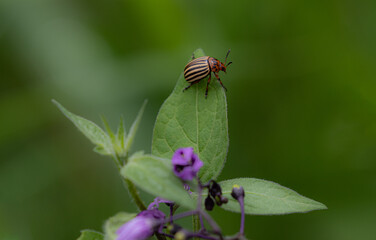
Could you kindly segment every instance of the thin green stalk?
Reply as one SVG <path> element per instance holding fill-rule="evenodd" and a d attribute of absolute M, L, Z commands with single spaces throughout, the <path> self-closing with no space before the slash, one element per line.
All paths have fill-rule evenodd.
<path fill-rule="evenodd" d="M 140 211 L 146 210 L 146 207 L 139 195 L 139 193 L 133 182 L 126 178 L 123 178 L 122 176 L 123 183 L 124 181 L 127 186 L 127 190 L 128 188 L 129 193 L 133 199 Z M 120 172 L 121 168 L 122 168 L 123 164 L 127 162 L 127 159 L 122 159 L 118 156 L 115 154 L 114 153 L 113 158 L 115 163 L 118 168 L 119 172 Z"/>
<path fill-rule="evenodd" d="M 193 215 L 192 214 L 193 228 L 193 232 L 196 233 L 200 230 L 201 226 L 200 219 L 199 220 L 199 215 L 197 214 Z M 193 239 L 198 240 L 200 239 L 196 237 Z"/>
<path fill-rule="evenodd" d="M 146 206 L 145 205 L 141 199 L 137 190 L 137 189 L 133 183 L 133 182 L 126 178 L 124 178 L 125 183 L 126 182 L 128 189 L 129 192 L 140 211 L 146 210 Z"/>
<path fill-rule="evenodd" d="M 139 192 L 138 192 L 136 187 L 132 181 L 124 177 L 123 179 L 122 177 L 123 182 L 127 185 L 127 188 L 135 203 L 141 212 L 142 211 L 146 210 L 146 207 L 139 195 Z M 127 162 L 127 158 L 122 159 L 118 156 L 115 153 L 113 157 L 113 158 L 117 166 L 119 171 L 120 171 L 124 163 L 125 164 Z M 158 240 L 166 240 L 166 237 L 158 233 L 156 233 L 155 236 Z"/>

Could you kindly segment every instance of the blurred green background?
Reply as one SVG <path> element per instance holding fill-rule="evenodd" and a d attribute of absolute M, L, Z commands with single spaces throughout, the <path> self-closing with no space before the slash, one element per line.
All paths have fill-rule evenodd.
<path fill-rule="evenodd" d="M 334 0 L 215 1 L 171 0 L 146 1 L 132 0 L 31 0 L 27 1 L 1 0 L 0 8 L 0 240 L 58 240 L 77 239 L 82 228 L 100 230 L 104 220 L 120 211 L 135 211 L 110 159 L 99 156 L 91 151 L 93 147 L 56 108 L 50 101 L 53 97 L 73 112 L 100 123 L 99 114 L 106 115 L 114 129 L 122 113 L 129 127 L 144 99 L 149 101 L 133 150 L 150 150 L 153 124 L 159 108 L 174 86 L 192 52 L 201 46 L 208 55 L 223 60 L 228 48 L 232 49 L 229 59 L 233 62 L 226 75 L 220 74 L 228 90 L 230 148 L 227 163 L 220 179 L 250 176 L 275 181 L 327 205 L 329 210 L 281 216 L 246 216 L 246 232 L 249 239 L 329 239 L 333 240 L 375 239 L 376 207 L 376 1 Z M 214 214 L 227 235 L 238 231 L 239 215 L 217 209 Z"/>

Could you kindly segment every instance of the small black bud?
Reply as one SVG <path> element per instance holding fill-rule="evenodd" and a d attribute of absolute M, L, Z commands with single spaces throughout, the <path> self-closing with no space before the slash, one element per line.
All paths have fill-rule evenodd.
<path fill-rule="evenodd" d="M 214 202 L 210 196 L 208 196 L 205 200 L 205 208 L 206 210 L 211 211 L 214 207 L 215 203 Z"/>
<path fill-rule="evenodd" d="M 210 188 L 210 194 L 214 199 L 216 196 L 220 196 L 222 195 L 222 191 L 220 185 L 214 181 L 212 181 L 212 186 Z"/>
<path fill-rule="evenodd" d="M 231 195 L 234 199 L 238 200 L 239 197 L 243 197 L 243 199 L 245 195 L 243 187 L 240 186 L 235 184 L 233 187 L 231 194 Z"/>

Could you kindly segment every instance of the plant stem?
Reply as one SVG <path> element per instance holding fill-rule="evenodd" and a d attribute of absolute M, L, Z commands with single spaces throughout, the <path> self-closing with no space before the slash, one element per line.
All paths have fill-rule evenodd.
<path fill-rule="evenodd" d="M 202 208 L 202 191 L 204 187 L 201 183 L 198 177 L 197 176 L 198 193 L 197 206 L 197 210 L 199 210 L 199 212 L 203 211 Z M 199 217 L 200 227 L 200 231 L 204 231 L 205 229 L 204 223 L 203 221 L 202 214 L 199 213 L 198 215 Z"/>
<path fill-rule="evenodd" d="M 193 229 L 194 233 L 198 233 L 200 229 L 200 221 L 198 213 L 197 215 L 193 215 L 192 217 Z M 197 236 L 193 238 L 196 240 L 200 240 L 199 239 Z"/>
<path fill-rule="evenodd" d="M 137 190 L 137 189 L 133 183 L 133 182 L 126 178 L 124 178 L 125 183 L 127 184 L 128 190 L 133 199 L 135 203 L 139 209 L 141 211 L 146 210 L 146 206 L 145 205 L 141 199 Z"/>
<path fill-rule="evenodd" d="M 140 211 L 146 210 L 146 207 L 139 195 L 137 189 L 132 181 L 124 177 L 122 177 L 123 183 L 124 181 L 127 186 L 127 188 L 130 194 Z M 123 159 L 120 158 L 117 154 L 113 154 L 113 158 L 116 165 L 118 167 L 119 173 L 124 163 L 125 164 L 127 161 L 127 157 Z"/>
<path fill-rule="evenodd" d="M 215 234 L 218 235 L 221 240 L 223 239 L 220 227 L 218 225 L 211 217 L 209 214 L 202 210 L 201 209 L 200 214 L 203 216 L 210 226 Z"/>
<path fill-rule="evenodd" d="M 167 219 L 162 223 L 165 224 L 166 224 L 170 222 L 170 221 L 174 221 L 178 219 L 184 218 L 189 216 L 193 216 L 199 213 L 197 212 L 199 211 L 193 210 L 191 211 L 189 211 L 178 214 L 173 216 L 171 220 L 171 218 Z"/>
<path fill-rule="evenodd" d="M 169 206 L 170 210 L 169 216 L 170 224 L 174 223 L 173 222 L 174 207 L 174 204 L 173 204 Z"/>
<path fill-rule="evenodd" d="M 241 197 L 238 199 L 239 205 L 240 203 L 241 213 L 241 222 L 239 234 L 243 236 L 244 234 L 244 229 L 245 219 L 244 204 L 244 199 L 245 198 Z"/>
<path fill-rule="evenodd" d="M 198 233 L 201 230 L 203 230 L 203 226 L 202 217 L 200 213 L 201 211 L 201 203 L 202 187 L 199 179 L 197 176 L 196 181 L 197 179 L 198 194 L 197 201 L 197 205 L 196 209 L 197 209 L 198 213 L 197 215 L 193 215 L 192 217 L 193 225 L 193 229 L 194 233 Z M 194 239 L 199 240 L 199 238 L 198 237 L 194 237 Z"/>

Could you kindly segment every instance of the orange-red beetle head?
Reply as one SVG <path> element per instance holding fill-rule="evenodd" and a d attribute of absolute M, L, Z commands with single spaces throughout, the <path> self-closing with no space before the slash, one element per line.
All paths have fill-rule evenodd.
<path fill-rule="evenodd" d="M 220 63 L 220 67 L 219 65 L 220 71 L 222 71 L 226 73 L 226 68 L 225 63 L 224 65 L 221 61 Z"/>

